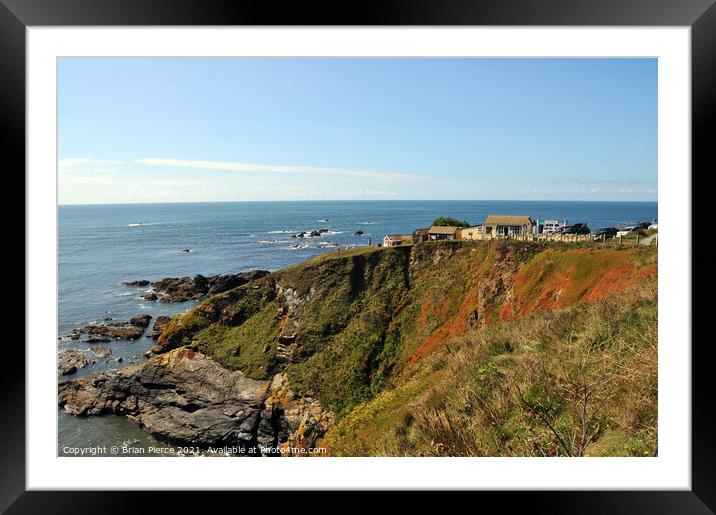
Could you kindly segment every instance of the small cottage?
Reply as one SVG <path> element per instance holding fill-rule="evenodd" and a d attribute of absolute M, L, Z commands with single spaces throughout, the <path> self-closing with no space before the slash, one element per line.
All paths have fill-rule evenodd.
<path fill-rule="evenodd" d="M 430 241 L 441 240 L 453 240 L 458 239 L 460 228 L 452 226 L 432 226 L 428 232 L 428 238 Z"/>
<path fill-rule="evenodd" d="M 394 234 L 390 235 L 386 235 L 383 240 L 383 247 L 397 246 L 403 243 L 410 243 L 412 240 L 412 235 L 401 235 Z"/>
<path fill-rule="evenodd" d="M 526 234 L 532 234 L 534 223 L 529 216 L 515 216 L 493 215 L 489 215 L 484 223 L 485 234 L 498 237 L 503 236 L 510 236 Z"/>
<path fill-rule="evenodd" d="M 413 231 L 412 235 L 412 239 L 413 243 L 418 243 L 423 242 L 428 240 L 429 234 L 429 228 L 420 228 Z"/>

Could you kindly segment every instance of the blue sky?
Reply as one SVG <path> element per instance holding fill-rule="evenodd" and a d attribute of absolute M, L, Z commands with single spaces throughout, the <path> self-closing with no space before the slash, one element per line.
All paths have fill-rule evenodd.
<path fill-rule="evenodd" d="M 621 200 L 657 200 L 657 61 L 653 59 L 284 59 L 64 58 L 59 60 L 59 203 L 167 202 L 188 201 L 375 199 Z"/>

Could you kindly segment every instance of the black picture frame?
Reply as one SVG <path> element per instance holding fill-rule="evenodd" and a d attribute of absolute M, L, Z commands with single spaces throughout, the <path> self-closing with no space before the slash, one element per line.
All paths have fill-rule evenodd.
<path fill-rule="evenodd" d="M 0 118 L 3 129 L 0 143 L 7 163 L 4 179 L 17 181 L 11 187 L 16 201 L 23 203 L 24 181 L 16 171 L 25 168 L 25 29 L 32 26 L 203 25 L 416 25 L 687 26 L 691 28 L 692 72 L 692 220 L 706 219 L 709 174 L 716 170 L 711 147 L 716 113 L 716 0 L 442 0 L 363 1 L 355 4 L 311 2 L 277 6 L 271 2 L 216 0 L 61 0 L 0 0 Z M 716 404 L 711 383 L 711 339 L 705 331 L 701 339 L 694 324 L 692 352 L 692 491 L 481 492 L 481 502 L 524 506 L 532 512 L 567 513 L 714 513 L 716 506 Z M 159 495 L 164 511 L 188 506 L 197 495 L 187 492 L 144 493 L 104 492 L 51 492 L 25 491 L 25 353 L 16 336 L 4 346 L 3 361 L 9 364 L 0 375 L 3 417 L 0 427 L 0 509 L 10 513 L 135 513 L 144 511 L 150 496 Z M 25 291 L 19 270 L 25 270 L 24 227 L 16 224 L 5 232 L 6 241 L 12 241 L 12 252 L 2 253 L 2 269 L 13 271 L 8 278 L 13 292 Z M 713 254 L 694 245 L 692 249 L 693 274 L 716 264 Z M 302 493 L 271 494 L 271 506 L 304 504 Z M 712 303 L 693 297 L 692 321 L 707 320 Z M 364 493 L 352 492 L 342 505 L 353 509 L 368 508 L 362 500 Z M 711 290 L 713 274 L 699 274 L 699 292 Z M 213 505 L 228 504 L 230 493 L 211 493 Z M 387 509 L 399 507 L 405 509 L 404 501 L 381 501 Z M 412 501 L 423 502 L 424 494 L 411 494 Z M 15 310 L 25 305 L 16 300 Z"/>

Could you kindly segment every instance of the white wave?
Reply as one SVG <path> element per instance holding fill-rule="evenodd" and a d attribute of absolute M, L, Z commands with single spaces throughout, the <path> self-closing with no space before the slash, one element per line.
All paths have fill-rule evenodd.
<path fill-rule="evenodd" d="M 281 244 L 292 243 L 296 240 L 258 240 L 259 243 L 272 244 Z"/>
<path fill-rule="evenodd" d="M 268 231 L 267 234 L 289 234 L 294 232 L 295 231 L 287 230 L 275 230 L 273 231 Z"/>

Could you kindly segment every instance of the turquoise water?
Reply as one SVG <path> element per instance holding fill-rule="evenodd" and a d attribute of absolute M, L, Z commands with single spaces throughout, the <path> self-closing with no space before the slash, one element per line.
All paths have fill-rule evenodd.
<path fill-rule="evenodd" d="M 541 202 L 519 201 L 330 201 L 326 202 L 257 202 L 59 206 L 59 302 L 58 336 L 67 335 L 71 330 L 108 317 L 122 321 L 140 313 L 173 314 L 190 308 L 193 303 L 167 304 L 142 300 L 139 296 L 146 288 L 123 287 L 121 282 L 139 279 L 157 280 L 164 277 L 234 273 L 258 268 L 276 270 L 337 248 L 367 245 L 369 237 L 374 245 L 387 233 L 409 233 L 415 228 L 428 226 L 437 216 L 452 216 L 478 225 L 490 214 L 530 215 L 533 219 L 565 219 L 570 223 L 585 222 L 593 228 L 658 219 L 657 202 Z M 129 423 L 96 419 L 77 421 L 63 415 L 59 420 L 61 444 L 81 429 L 84 438 L 100 442 L 106 439 L 116 440 Z M 112 354 L 81 370 L 73 377 L 141 361 L 153 342 L 143 338 L 134 342 L 111 342 Z M 330 230 L 320 238 L 296 239 L 290 237 L 292 233 L 323 228 Z M 58 347 L 83 348 L 79 342 L 62 339 L 57 341 Z M 357 230 L 365 231 L 363 236 L 353 236 Z M 123 365 L 114 360 L 123 357 Z"/>

